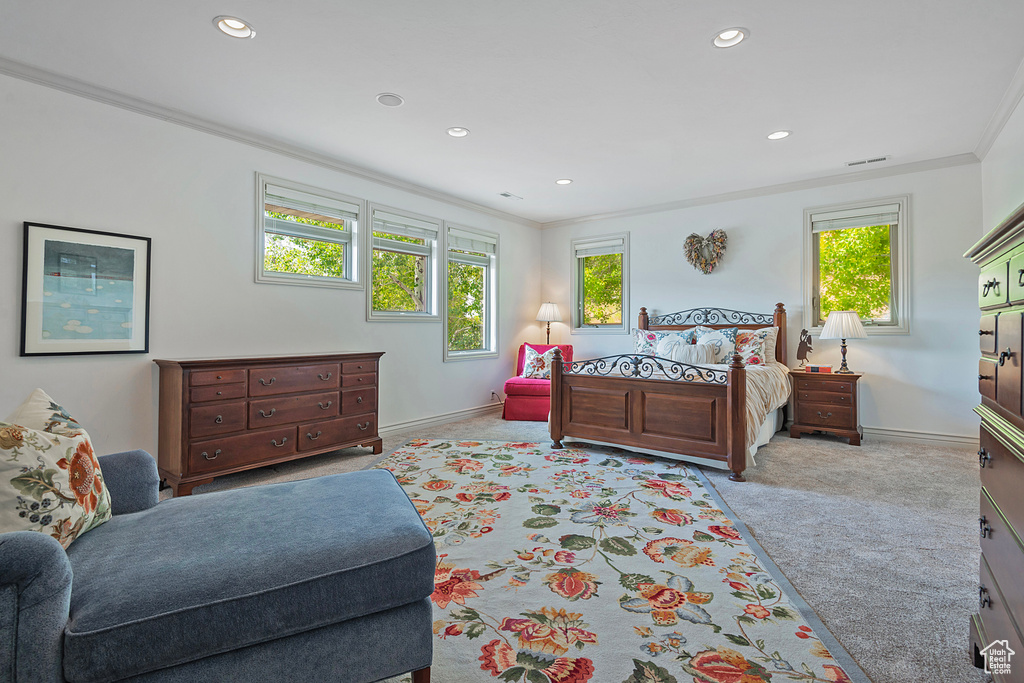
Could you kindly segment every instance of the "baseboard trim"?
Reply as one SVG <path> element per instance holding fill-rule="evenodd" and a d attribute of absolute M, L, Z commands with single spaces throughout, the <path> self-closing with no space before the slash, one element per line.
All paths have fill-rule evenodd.
<path fill-rule="evenodd" d="M 873 438 L 884 441 L 893 441 L 934 445 L 958 446 L 976 448 L 980 439 L 976 436 L 958 435 L 926 432 L 911 430 L 894 429 L 871 427 L 863 427 L 863 434 L 865 438 Z"/>
<path fill-rule="evenodd" d="M 459 420 L 484 415 L 502 408 L 502 404 L 491 404 L 442 414 L 389 425 L 378 428 L 378 434 L 383 435 L 408 429 L 440 425 Z"/>

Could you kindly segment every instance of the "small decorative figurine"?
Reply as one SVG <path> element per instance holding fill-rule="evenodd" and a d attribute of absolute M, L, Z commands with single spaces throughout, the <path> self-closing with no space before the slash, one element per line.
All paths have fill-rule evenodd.
<path fill-rule="evenodd" d="M 807 329 L 802 329 L 800 335 L 800 340 L 796 356 L 800 362 L 799 367 L 804 367 L 808 360 L 808 355 L 813 351 L 811 343 L 811 337 Z"/>
<path fill-rule="evenodd" d="M 697 269 L 706 274 L 711 273 L 718 264 L 726 248 L 727 236 L 723 229 L 715 229 L 706 237 L 702 237 L 695 232 L 685 239 L 684 251 L 687 261 Z"/>

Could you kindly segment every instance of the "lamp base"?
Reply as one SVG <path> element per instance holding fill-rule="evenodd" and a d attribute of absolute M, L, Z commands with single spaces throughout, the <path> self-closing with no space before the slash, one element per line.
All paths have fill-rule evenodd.
<path fill-rule="evenodd" d="M 846 340 L 842 338 L 841 348 L 842 360 L 840 368 L 836 372 L 836 374 L 855 374 L 849 368 L 847 364 L 846 358 L 847 350 Z"/>

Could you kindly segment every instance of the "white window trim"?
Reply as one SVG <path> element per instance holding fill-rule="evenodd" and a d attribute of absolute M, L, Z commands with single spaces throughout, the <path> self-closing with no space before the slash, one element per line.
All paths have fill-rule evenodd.
<path fill-rule="evenodd" d="M 899 221 L 897 228 L 895 264 L 897 271 L 893 284 L 895 288 L 894 298 L 897 320 L 896 325 L 864 325 L 867 335 L 872 336 L 910 335 L 910 280 L 910 236 L 911 228 L 910 195 L 901 195 L 804 209 L 803 263 L 802 274 L 803 304 L 803 328 L 813 335 L 819 335 L 823 326 L 815 324 L 813 303 L 815 278 L 814 237 L 812 232 L 811 215 L 892 204 L 899 204 Z"/>
<path fill-rule="evenodd" d="M 588 237 L 572 239 L 570 248 L 571 298 L 570 324 L 572 334 L 628 334 L 630 330 L 629 265 L 629 231 Z M 620 325 L 584 326 L 580 325 L 581 317 L 581 300 L 579 268 L 579 262 L 576 254 L 578 249 L 604 242 L 622 239 L 623 268 L 622 289 L 622 321 Z"/>
<path fill-rule="evenodd" d="M 444 309 L 442 317 L 443 323 L 442 345 L 444 362 L 494 358 L 500 356 L 497 349 L 498 329 L 498 273 L 500 254 L 500 236 L 496 233 L 446 222 L 443 227 L 443 239 L 444 266 L 441 278 L 442 284 L 441 302 Z M 484 337 L 486 341 L 486 348 L 482 350 L 462 351 L 452 351 L 448 349 L 448 317 L 447 313 L 448 297 L 448 265 L 451 259 L 448 242 L 449 233 L 452 229 L 481 236 L 494 241 L 495 253 L 490 256 L 487 273 L 488 280 L 485 286 L 485 294 L 487 298 Z"/>
<path fill-rule="evenodd" d="M 366 258 L 364 260 L 366 289 L 366 319 L 370 322 L 437 322 L 441 320 L 439 301 L 440 246 L 443 239 L 443 220 L 375 203 L 369 203 L 367 209 L 367 229 L 364 229 Z M 427 311 L 419 312 L 373 311 L 373 282 L 372 278 L 373 258 L 373 220 L 375 211 L 389 214 L 436 226 L 437 236 L 429 245 L 428 264 L 429 275 L 428 280 Z M 410 253 L 417 250 L 410 249 Z"/>
<path fill-rule="evenodd" d="M 343 289 L 363 289 L 361 261 L 363 251 L 360 236 L 364 231 L 362 227 L 363 219 L 367 214 L 365 200 L 324 189 L 263 174 L 256 172 L 256 226 L 257 234 L 256 243 L 255 282 L 259 283 Z M 300 192 L 356 205 L 358 209 L 358 218 L 351 226 L 351 237 L 345 242 L 348 246 L 346 264 L 350 279 L 264 271 L 265 251 L 265 197 L 267 185 L 274 185 Z"/>

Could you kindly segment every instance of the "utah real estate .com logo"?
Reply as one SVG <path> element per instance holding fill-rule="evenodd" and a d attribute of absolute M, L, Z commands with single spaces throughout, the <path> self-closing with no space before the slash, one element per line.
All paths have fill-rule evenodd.
<path fill-rule="evenodd" d="M 985 672 L 990 674 L 1001 675 L 1010 675 L 1011 671 L 1011 659 L 1015 652 L 1009 648 L 1008 640 L 995 640 L 980 652 L 985 658 Z"/>

